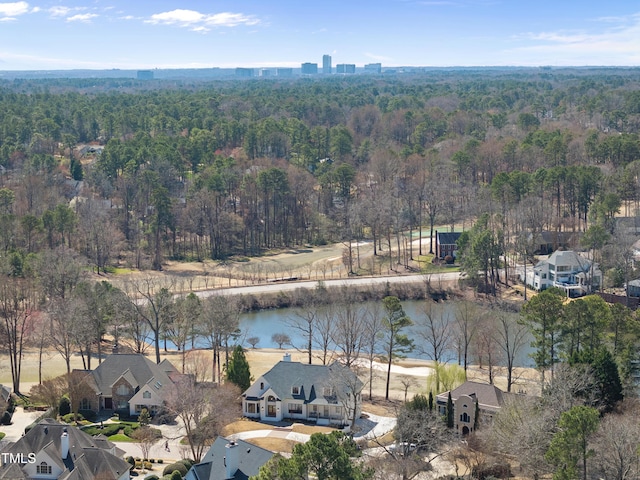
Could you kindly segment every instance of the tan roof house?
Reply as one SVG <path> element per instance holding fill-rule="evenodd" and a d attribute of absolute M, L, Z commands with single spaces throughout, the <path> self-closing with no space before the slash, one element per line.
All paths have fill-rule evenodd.
<path fill-rule="evenodd" d="M 439 413 L 444 416 L 447 412 L 448 396 L 450 392 L 454 408 L 454 429 L 458 434 L 466 435 L 474 431 L 478 425 L 478 427 L 483 424 L 491 423 L 494 416 L 504 403 L 504 397 L 505 393 L 493 385 L 471 381 L 467 381 L 453 390 L 441 393 L 436 396 L 436 402 Z M 479 411 L 479 417 L 476 423 L 476 412 Z"/>

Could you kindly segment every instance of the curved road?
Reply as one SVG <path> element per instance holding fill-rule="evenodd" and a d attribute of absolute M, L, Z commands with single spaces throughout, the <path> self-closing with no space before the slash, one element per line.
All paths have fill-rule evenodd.
<path fill-rule="evenodd" d="M 383 285 L 387 283 L 394 284 L 425 284 L 429 282 L 435 287 L 444 282 L 457 281 L 460 277 L 460 272 L 448 272 L 443 273 L 408 275 L 402 275 L 378 277 L 355 277 L 342 279 L 321 281 L 326 287 L 347 286 L 366 286 Z M 202 298 L 215 295 L 255 294 L 293 291 L 301 288 L 312 289 L 317 287 L 319 281 L 294 281 L 286 282 L 219 289 L 213 289 L 195 292 L 195 294 Z"/>

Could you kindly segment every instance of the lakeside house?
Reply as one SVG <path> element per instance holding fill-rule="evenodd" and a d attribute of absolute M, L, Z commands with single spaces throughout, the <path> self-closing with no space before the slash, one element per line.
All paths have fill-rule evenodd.
<path fill-rule="evenodd" d="M 284 359 L 259 378 L 243 393 L 243 413 L 245 417 L 275 422 L 288 419 L 311 421 L 321 425 L 335 424 L 342 425 L 349 425 L 352 418 L 358 418 L 361 413 L 361 391 L 364 385 L 351 370 L 337 362 L 327 365 L 314 365 L 292 362 L 289 354 L 285 354 Z"/>
<path fill-rule="evenodd" d="M 454 430 L 461 435 L 467 435 L 475 431 L 476 427 L 485 424 L 489 424 L 493 421 L 493 417 L 503 405 L 505 393 L 496 386 L 488 384 L 470 381 L 466 381 L 461 385 L 453 390 L 441 393 L 436 396 L 436 403 L 438 411 L 443 416 L 447 416 L 447 407 L 449 392 L 451 395 L 454 412 Z M 476 415 L 479 411 L 479 417 L 476 422 Z"/>
<path fill-rule="evenodd" d="M 566 291 L 568 297 L 578 297 L 591 293 L 599 288 L 602 283 L 602 273 L 598 266 L 575 251 L 557 250 L 546 259 L 537 263 L 532 270 L 526 271 L 526 279 L 520 274 L 520 279 L 529 286 L 539 291 L 552 287 L 560 288 Z"/>
<path fill-rule="evenodd" d="M 80 410 L 91 410 L 97 413 L 101 411 L 119 411 L 131 416 L 137 416 L 145 407 L 152 416 L 159 413 L 170 392 L 172 386 L 182 376 L 171 362 L 165 359 L 158 365 L 141 354 L 124 354 L 116 353 L 108 356 L 98 367 L 91 371 L 83 370 L 74 370 L 73 375 L 79 377 L 88 385 L 87 392 L 80 405 Z"/>

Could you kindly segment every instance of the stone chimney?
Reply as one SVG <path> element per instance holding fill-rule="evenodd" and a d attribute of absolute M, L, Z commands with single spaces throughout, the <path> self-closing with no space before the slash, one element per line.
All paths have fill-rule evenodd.
<path fill-rule="evenodd" d="M 283 357 L 283 361 L 287 362 L 291 362 L 291 354 L 289 353 L 285 353 Z"/>
<path fill-rule="evenodd" d="M 240 455 L 240 448 L 235 441 L 231 440 L 225 447 L 225 455 L 224 459 L 225 471 L 226 476 L 223 478 L 228 479 L 233 479 L 239 467 Z"/>
<path fill-rule="evenodd" d="M 61 436 L 61 444 L 60 444 L 61 454 L 62 460 L 67 459 L 69 451 L 69 438 L 68 433 L 66 428 L 65 427 Z"/>

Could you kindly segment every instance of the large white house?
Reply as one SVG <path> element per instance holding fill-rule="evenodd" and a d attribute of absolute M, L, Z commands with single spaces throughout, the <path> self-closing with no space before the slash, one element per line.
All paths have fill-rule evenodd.
<path fill-rule="evenodd" d="M 568 296 L 575 297 L 585 295 L 597 290 L 602 283 L 602 273 L 598 266 L 575 251 L 569 251 L 557 250 L 546 259 L 539 262 L 532 270 L 526 272 L 526 278 L 521 278 L 527 285 L 539 291 L 552 287 L 564 288 Z"/>
<path fill-rule="evenodd" d="M 315 422 L 319 424 L 332 424 L 349 425 L 352 419 L 359 417 L 361 412 L 361 391 L 364 385 L 353 372 L 336 361 L 330 365 L 313 365 L 296 362 L 291 362 L 290 355 L 286 354 L 283 360 L 255 381 L 243 394 L 243 413 L 246 417 L 275 422 L 285 419 L 296 419 Z"/>

